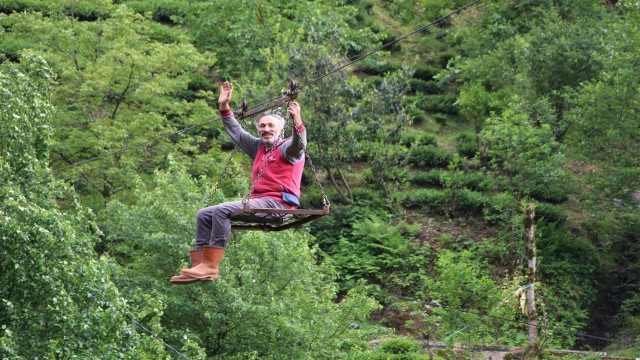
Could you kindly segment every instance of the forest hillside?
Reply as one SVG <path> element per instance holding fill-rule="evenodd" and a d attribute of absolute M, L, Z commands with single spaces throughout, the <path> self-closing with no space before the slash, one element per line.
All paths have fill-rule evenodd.
<path fill-rule="evenodd" d="M 317 1 L 119 0 L 0 0 L 0 357 L 4 359 L 459 359 L 454 349 L 460 343 L 522 349 L 518 357 L 552 357 L 546 349 L 595 350 L 626 357 L 640 357 L 640 4 L 634 0 L 321 0 Z M 173 286 L 168 279 L 189 265 L 189 251 L 193 249 L 198 208 L 247 197 L 251 188 L 251 159 L 237 150 L 223 127 L 218 107 L 219 86 L 224 80 L 234 83 L 232 110 L 263 105 L 280 98 L 294 79 L 308 137 L 308 159 L 302 180 L 302 208 L 319 210 L 330 201 L 330 215 L 285 231 L 233 231 L 216 281 Z M 247 131 L 254 133 L 253 117 L 240 121 Z M 286 115 L 286 103 L 271 110 Z"/>

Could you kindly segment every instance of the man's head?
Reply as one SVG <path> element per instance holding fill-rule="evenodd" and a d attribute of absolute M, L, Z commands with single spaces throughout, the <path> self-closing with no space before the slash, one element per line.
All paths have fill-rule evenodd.
<path fill-rule="evenodd" d="M 268 147 L 273 145 L 283 136 L 285 124 L 285 121 L 283 117 L 277 114 L 265 114 L 258 119 L 255 123 L 258 133 L 259 137 L 262 139 L 264 144 Z"/>

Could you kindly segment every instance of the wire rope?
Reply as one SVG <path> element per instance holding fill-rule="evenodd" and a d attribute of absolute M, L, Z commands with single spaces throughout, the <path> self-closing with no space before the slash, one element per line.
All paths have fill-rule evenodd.
<path fill-rule="evenodd" d="M 314 79 L 313 79 L 302 85 L 298 86 L 299 89 L 313 84 L 328 76 L 333 74 L 386 48 L 428 28 L 444 21 L 452 16 L 470 8 L 484 0 L 475 0 L 451 12 L 396 39 L 371 50 L 362 53 L 351 58 L 345 63 Z M 171 137 L 217 121 L 222 117 L 217 118 L 189 126 L 171 133 L 159 136 L 116 150 L 110 151 L 94 157 L 76 162 L 62 167 L 51 170 L 51 173 L 57 173 L 114 155 L 118 154 L 156 142 L 163 139 Z M 251 109 L 257 108 L 273 100 L 274 99 L 263 102 L 256 106 L 252 106 Z"/>

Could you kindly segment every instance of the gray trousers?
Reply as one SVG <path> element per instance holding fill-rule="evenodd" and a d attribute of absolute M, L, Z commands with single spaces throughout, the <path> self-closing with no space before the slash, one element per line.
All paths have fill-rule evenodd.
<path fill-rule="evenodd" d="M 224 248 L 230 235 L 231 229 L 230 217 L 233 212 L 242 209 L 244 205 L 241 200 L 226 202 L 198 210 L 196 221 L 196 234 L 195 249 L 200 250 L 206 245 L 220 248 Z M 249 203 L 252 208 L 263 208 L 284 209 L 288 208 L 276 200 L 269 198 L 257 198 L 255 199 L 250 199 Z"/>

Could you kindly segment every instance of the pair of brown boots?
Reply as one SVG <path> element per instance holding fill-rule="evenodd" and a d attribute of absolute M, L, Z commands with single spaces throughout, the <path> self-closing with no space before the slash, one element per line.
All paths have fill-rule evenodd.
<path fill-rule="evenodd" d="M 219 265 L 224 255 L 225 249 L 207 246 L 206 246 L 201 250 L 194 250 L 190 252 L 191 264 L 191 269 L 182 269 L 181 275 L 173 276 L 170 280 L 171 283 L 180 285 L 184 284 L 188 284 L 199 281 L 211 281 L 218 278 Z"/>

